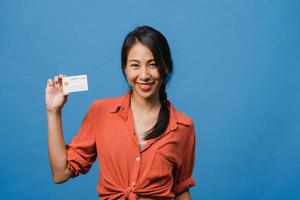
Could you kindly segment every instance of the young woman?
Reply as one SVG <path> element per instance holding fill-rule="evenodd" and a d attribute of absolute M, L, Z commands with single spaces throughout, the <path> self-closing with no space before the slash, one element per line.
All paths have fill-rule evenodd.
<path fill-rule="evenodd" d="M 168 99 L 165 89 L 173 69 L 170 50 L 166 39 L 160 32 L 149 26 L 143 26 L 135 29 L 126 36 L 121 50 L 122 71 L 131 89 L 122 96 L 115 98 L 109 98 L 94 101 L 85 115 L 78 133 L 69 144 L 65 145 L 62 130 L 61 112 L 69 94 L 63 94 L 61 83 L 62 74 L 48 80 L 45 94 L 48 122 L 48 139 L 49 157 L 53 178 L 56 183 L 62 183 L 71 178 L 88 172 L 98 154 L 99 166 L 99 179 L 97 187 L 97 191 L 101 199 L 127 199 L 131 200 L 138 199 L 190 199 L 189 188 L 195 185 L 195 180 L 191 177 L 194 165 L 195 149 L 195 135 L 193 121 L 181 112 L 177 111 Z"/>

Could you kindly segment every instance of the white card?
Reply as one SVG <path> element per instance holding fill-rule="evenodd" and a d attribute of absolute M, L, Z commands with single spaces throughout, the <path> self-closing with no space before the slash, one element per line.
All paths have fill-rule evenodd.
<path fill-rule="evenodd" d="M 78 92 L 82 91 L 86 91 L 88 90 L 88 86 L 87 75 L 78 75 L 74 76 L 70 76 L 62 77 L 62 81 L 63 91 L 65 93 Z"/>

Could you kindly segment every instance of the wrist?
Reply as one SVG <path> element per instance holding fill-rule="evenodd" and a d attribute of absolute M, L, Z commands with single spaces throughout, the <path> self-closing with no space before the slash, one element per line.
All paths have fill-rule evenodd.
<path fill-rule="evenodd" d="M 55 110 L 49 109 L 47 109 L 47 115 L 54 116 L 52 115 L 59 116 L 61 115 L 61 109 L 56 110 L 55 108 Z"/>

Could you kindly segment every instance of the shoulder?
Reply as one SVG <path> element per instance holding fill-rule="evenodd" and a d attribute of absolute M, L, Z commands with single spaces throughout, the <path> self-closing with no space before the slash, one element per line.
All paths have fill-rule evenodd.
<path fill-rule="evenodd" d="M 175 120 L 177 124 L 178 131 L 182 133 L 181 136 L 184 138 L 193 138 L 195 134 L 195 129 L 194 122 L 192 118 L 186 114 L 178 110 L 173 106 L 171 102 L 170 103 L 171 121 Z"/>
<path fill-rule="evenodd" d="M 187 138 L 187 137 L 192 138 L 195 136 L 195 130 L 194 123 L 191 117 L 190 117 L 182 112 L 178 111 L 176 113 L 177 119 L 177 123 L 182 124 L 183 124 L 185 130 L 184 131 L 184 137 Z"/>
<path fill-rule="evenodd" d="M 178 123 L 188 126 L 193 126 L 194 124 L 194 123 L 191 117 L 184 113 L 176 109 L 174 105 L 169 101 L 171 117 L 173 116 L 177 122 Z"/>
<path fill-rule="evenodd" d="M 189 126 L 193 126 L 194 124 L 194 123 L 191 117 L 190 117 L 186 114 L 180 111 L 176 111 L 176 113 L 175 111 L 176 117 L 178 121 L 178 122 Z"/>
<path fill-rule="evenodd" d="M 124 95 L 122 96 L 114 97 L 98 99 L 94 100 L 89 108 L 96 112 L 101 110 L 102 111 L 112 111 L 118 108 L 120 105 L 124 97 Z"/>

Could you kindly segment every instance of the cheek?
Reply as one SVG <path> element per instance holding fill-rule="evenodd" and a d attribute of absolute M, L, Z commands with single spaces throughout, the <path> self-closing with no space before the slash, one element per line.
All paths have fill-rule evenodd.
<path fill-rule="evenodd" d="M 130 70 L 125 70 L 125 74 L 128 81 L 129 82 L 133 82 L 136 78 L 137 76 L 135 72 Z"/>
<path fill-rule="evenodd" d="M 157 69 L 156 69 L 154 70 L 153 70 L 151 74 L 152 74 L 152 77 L 156 79 L 160 79 L 160 75 Z"/>

